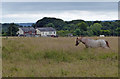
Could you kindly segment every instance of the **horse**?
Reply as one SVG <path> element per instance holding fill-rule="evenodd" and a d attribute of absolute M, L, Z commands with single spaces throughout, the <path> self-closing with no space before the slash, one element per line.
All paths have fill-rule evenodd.
<path fill-rule="evenodd" d="M 78 46 L 81 41 L 86 47 L 87 48 L 95 48 L 99 47 L 106 48 L 110 48 L 108 41 L 101 39 L 96 40 L 87 38 L 85 37 L 78 37 L 76 38 L 76 42 L 75 46 Z"/>

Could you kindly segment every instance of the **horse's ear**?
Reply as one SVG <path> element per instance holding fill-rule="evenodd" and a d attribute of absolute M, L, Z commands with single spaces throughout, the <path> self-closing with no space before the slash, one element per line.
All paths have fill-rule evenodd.
<path fill-rule="evenodd" d="M 83 37 L 83 35 L 81 35 L 80 39 L 84 38 Z"/>

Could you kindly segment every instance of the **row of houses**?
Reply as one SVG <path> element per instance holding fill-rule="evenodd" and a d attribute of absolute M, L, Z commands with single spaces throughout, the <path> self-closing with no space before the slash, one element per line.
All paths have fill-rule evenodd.
<path fill-rule="evenodd" d="M 18 32 L 17 30 L 17 35 L 20 36 L 29 36 L 27 37 L 32 36 L 38 36 L 36 37 L 41 36 L 46 37 L 47 36 L 51 36 L 49 37 L 54 36 L 56 36 L 56 30 L 54 28 L 50 27 L 43 27 L 39 28 L 27 27 L 21 27 L 20 27 Z"/>

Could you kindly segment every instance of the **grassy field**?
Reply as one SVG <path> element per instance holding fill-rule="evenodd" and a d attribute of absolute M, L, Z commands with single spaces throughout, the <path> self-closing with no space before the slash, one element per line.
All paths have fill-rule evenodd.
<path fill-rule="evenodd" d="M 82 77 L 114 77 L 118 76 L 118 38 L 116 37 L 106 37 L 102 39 L 106 39 L 109 42 L 111 49 L 106 49 L 100 48 L 94 49 L 96 48 L 85 48 L 85 47 L 81 42 L 80 45 L 76 47 L 75 44 L 75 37 L 62 37 L 56 38 L 40 37 L 36 38 L 32 37 L 34 38 L 3 38 L 2 41 L 3 45 L 2 47 L 2 51 L 3 73 L 3 77 L 9 77 L 7 76 L 18 77 L 63 77 L 75 77 L 73 76 Z M 91 38 L 95 39 L 99 39 L 100 38 L 94 37 Z"/>

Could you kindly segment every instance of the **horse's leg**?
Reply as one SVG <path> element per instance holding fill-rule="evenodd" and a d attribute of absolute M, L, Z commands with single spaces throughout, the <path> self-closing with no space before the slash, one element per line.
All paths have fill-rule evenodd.
<path fill-rule="evenodd" d="M 101 47 L 107 49 L 110 48 L 106 46 L 103 46 Z"/>
<path fill-rule="evenodd" d="M 86 48 L 89 48 L 89 46 L 85 45 Z"/>
<path fill-rule="evenodd" d="M 109 49 L 109 47 L 105 47 L 103 48 Z"/>
<path fill-rule="evenodd" d="M 102 47 L 106 49 L 110 48 L 105 44 L 101 44 L 101 48 Z"/>

